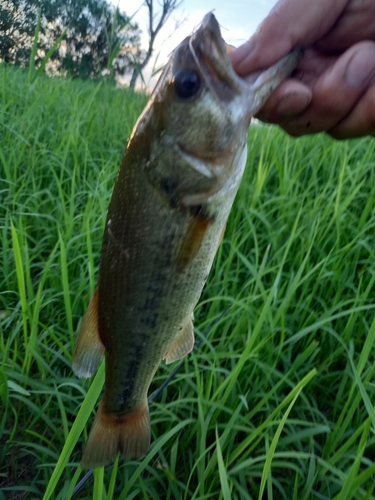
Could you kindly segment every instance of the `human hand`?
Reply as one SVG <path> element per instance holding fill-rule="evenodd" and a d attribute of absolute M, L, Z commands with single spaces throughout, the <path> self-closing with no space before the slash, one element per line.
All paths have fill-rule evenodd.
<path fill-rule="evenodd" d="M 251 39 L 230 54 L 234 68 L 240 76 L 245 76 L 257 70 L 271 66 L 296 46 L 306 47 L 304 56 L 293 75 L 276 89 L 257 116 L 262 120 L 279 124 L 285 131 L 294 136 L 325 131 L 337 139 L 349 138 L 375 134 L 375 0 L 280 0 Z"/>

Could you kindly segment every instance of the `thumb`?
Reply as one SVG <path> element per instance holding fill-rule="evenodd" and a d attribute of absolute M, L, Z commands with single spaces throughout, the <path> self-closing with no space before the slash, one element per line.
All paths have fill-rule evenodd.
<path fill-rule="evenodd" d="M 274 7 L 266 19 L 262 22 L 257 31 L 250 39 L 231 53 L 230 58 L 237 73 L 241 76 L 245 76 L 257 70 L 271 66 L 297 46 L 307 47 L 311 45 L 330 30 L 350 0 L 280 0 Z"/>

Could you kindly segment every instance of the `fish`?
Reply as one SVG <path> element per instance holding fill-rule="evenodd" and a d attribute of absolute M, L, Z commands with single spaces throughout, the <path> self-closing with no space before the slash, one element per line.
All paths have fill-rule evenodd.
<path fill-rule="evenodd" d="M 251 118 L 260 109 L 271 93 L 293 70 L 299 59 L 299 53 L 291 53 L 275 65 L 247 81 L 238 76 L 231 65 L 219 25 L 213 13 L 208 13 L 194 32 L 177 46 L 164 69 L 146 106 L 136 123 L 128 141 L 115 184 L 106 219 L 97 287 L 82 321 L 75 346 L 73 370 L 78 377 L 88 378 L 93 375 L 101 359 L 105 354 L 105 389 L 81 461 L 81 468 L 94 468 L 114 462 L 119 452 L 126 459 L 137 459 L 147 454 L 151 438 L 151 427 L 147 396 L 154 375 L 161 362 L 171 363 L 184 357 L 192 351 L 194 344 L 193 315 L 224 233 L 227 220 L 245 168 L 247 155 L 247 136 Z"/>

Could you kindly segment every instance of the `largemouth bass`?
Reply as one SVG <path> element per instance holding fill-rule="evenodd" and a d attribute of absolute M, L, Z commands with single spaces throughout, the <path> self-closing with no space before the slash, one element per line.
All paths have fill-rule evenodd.
<path fill-rule="evenodd" d="M 245 168 L 247 135 L 251 118 L 261 107 L 275 87 L 291 72 L 298 60 L 298 55 L 292 54 L 259 75 L 250 83 L 239 78 L 232 68 L 218 24 L 213 14 L 209 12 L 198 29 L 175 49 L 131 135 L 120 168 L 109 207 L 103 241 L 98 285 L 81 325 L 75 349 L 73 368 L 78 377 L 91 377 L 105 352 L 105 391 L 88 440 L 81 464 L 82 468 L 102 466 L 113 461 L 119 452 L 127 459 L 135 459 L 147 453 L 151 434 L 147 395 L 150 384 L 161 361 L 170 363 L 187 355 L 194 346 L 193 311 L 199 299 L 225 228 L 228 216 Z"/>

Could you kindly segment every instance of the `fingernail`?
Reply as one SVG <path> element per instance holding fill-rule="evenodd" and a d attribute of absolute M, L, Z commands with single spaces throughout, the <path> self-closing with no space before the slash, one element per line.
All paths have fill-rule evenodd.
<path fill-rule="evenodd" d="M 251 53 L 254 47 L 254 44 L 250 41 L 252 40 L 249 40 L 240 46 L 230 53 L 230 59 L 234 67 L 237 65 Z"/>
<path fill-rule="evenodd" d="M 286 94 L 285 94 L 279 103 L 276 108 L 276 112 L 281 115 L 288 116 L 292 116 L 304 111 L 311 101 L 311 94 L 300 92 L 291 92 Z"/>
<path fill-rule="evenodd" d="M 369 47 L 361 47 L 354 55 L 349 62 L 344 75 L 346 83 L 351 87 L 357 88 L 366 86 L 375 75 L 375 52 Z"/>

